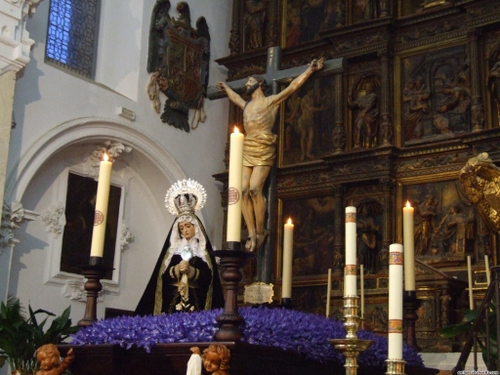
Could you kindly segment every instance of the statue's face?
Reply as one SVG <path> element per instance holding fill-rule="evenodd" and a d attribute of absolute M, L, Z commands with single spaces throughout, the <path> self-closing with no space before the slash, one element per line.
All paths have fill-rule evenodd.
<path fill-rule="evenodd" d="M 246 90 L 245 94 L 247 95 L 251 95 L 254 92 L 260 87 L 260 83 L 253 77 L 249 77 L 247 82 L 245 86 L 246 86 Z"/>
<path fill-rule="evenodd" d="M 204 354 L 203 362 L 204 366 L 207 371 L 207 372 L 211 373 L 218 370 L 220 367 L 220 359 L 218 354 L 214 352 L 210 351 L 209 351 Z"/>
<path fill-rule="evenodd" d="M 186 238 L 188 241 L 194 237 L 195 233 L 195 228 L 193 224 L 187 221 L 183 221 L 179 223 L 179 229 L 181 233 L 182 236 Z"/>

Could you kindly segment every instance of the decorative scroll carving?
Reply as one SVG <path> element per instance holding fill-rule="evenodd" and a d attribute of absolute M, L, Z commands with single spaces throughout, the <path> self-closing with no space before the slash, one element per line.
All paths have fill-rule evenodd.
<path fill-rule="evenodd" d="M 14 237 L 14 230 L 18 229 L 24 222 L 32 221 L 34 217 L 30 217 L 29 213 L 32 215 L 33 216 L 33 211 L 28 213 L 20 202 L 15 201 L 10 204 L 4 202 L 2 211 L 2 215 L 0 227 L 0 256 L 3 251 L 2 249 L 17 242 Z"/>
<path fill-rule="evenodd" d="M 63 233 L 64 227 L 66 225 L 65 214 L 65 205 L 61 201 L 49 206 L 49 207 L 46 211 L 41 214 L 41 219 L 45 226 L 48 233 L 53 233 L 56 239 Z"/>
<path fill-rule="evenodd" d="M 86 158 L 84 162 L 85 166 L 85 172 L 88 177 L 97 178 L 99 173 L 99 166 L 102 159 L 103 161 L 103 154 L 105 153 L 109 156 L 111 161 L 114 161 L 124 153 L 128 153 L 132 151 L 132 148 L 123 144 L 119 142 L 105 141 L 104 143 L 97 146 L 97 147 L 88 158 Z"/>
<path fill-rule="evenodd" d="M 123 223 L 121 228 L 120 235 L 121 233 L 120 240 L 120 247 L 121 251 L 123 251 L 128 248 L 130 243 L 134 242 L 135 239 L 126 223 Z"/>

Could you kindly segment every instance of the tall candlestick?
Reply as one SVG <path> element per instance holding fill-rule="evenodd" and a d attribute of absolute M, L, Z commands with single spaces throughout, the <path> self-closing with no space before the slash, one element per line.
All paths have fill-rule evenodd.
<path fill-rule="evenodd" d="M 414 209 L 408 201 L 405 208 L 403 206 L 403 238 L 404 260 L 404 287 L 405 291 L 415 291 L 415 272 L 414 249 Z"/>
<path fill-rule="evenodd" d="M 388 332 L 388 359 L 403 359 L 403 299 L 403 248 L 401 244 L 391 244 L 389 248 L 389 292 L 388 317 L 389 321 Z"/>
<path fill-rule="evenodd" d="M 243 150 L 243 142 L 244 136 L 236 126 L 230 137 L 230 155 L 229 166 L 228 189 L 227 237 L 226 238 L 227 242 L 241 242 L 241 211 L 242 189 Z"/>
<path fill-rule="evenodd" d="M 108 155 L 104 154 L 103 159 L 100 163 L 95 209 L 93 233 L 92 234 L 91 250 L 90 257 L 103 257 L 107 217 L 109 196 L 111 180 L 112 164 L 108 159 Z"/>
<path fill-rule="evenodd" d="M 488 255 L 485 255 L 484 258 L 485 264 L 485 268 L 487 283 L 488 287 L 490 285 L 491 279 L 489 263 L 489 260 Z"/>
<path fill-rule="evenodd" d="M 291 218 L 289 218 L 287 223 L 285 223 L 284 228 L 283 253 L 283 272 L 282 281 L 282 299 L 287 298 L 291 298 L 292 294 L 292 269 L 293 247 L 293 236 L 294 226 L 292 223 Z"/>
<path fill-rule="evenodd" d="M 469 306 L 470 310 L 474 310 L 473 293 L 472 271 L 471 266 L 471 257 L 469 256 L 467 256 L 467 265 L 468 279 L 469 299 Z"/>
<path fill-rule="evenodd" d="M 362 264 L 360 264 L 360 309 L 360 318 L 363 319 L 364 317 L 364 265 Z"/>
<path fill-rule="evenodd" d="M 357 279 L 356 270 L 356 207 L 352 206 L 348 206 L 345 210 L 345 273 L 344 280 L 345 284 L 344 291 L 344 296 L 357 296 L 356 277 Z"/>
<path fill-rule="evenodd" d="M 326 312 L 325 316 L 328 318 L 329 317 L 330 309 L 331 290 L 331 284 L 332 270 L 330 267 L 328 270 L 327 293 L 326 302 Z"/>

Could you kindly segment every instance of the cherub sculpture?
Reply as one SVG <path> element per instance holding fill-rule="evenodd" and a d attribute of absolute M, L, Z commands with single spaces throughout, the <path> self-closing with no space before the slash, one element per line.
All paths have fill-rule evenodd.
<path fill-rule="evenodd" d="M 52 344 L 46 344 L 37 349 L 37 359 L 40 365 L 40 369 L 35 375 L 61 375 L 69 366 L 73 361 L 75 357 L 74 353 L 72 348 L 69 349 L 65 358 L 61 361 L 60 353 L 56 345 Z"/>
<path fill-rule="evenodd" d="M 214 375 L 230 375 L 228 371 L 229 369 L 229 363 L 231 354 L 229 349 L 225 345 L 219 344 L 210 344 L 203 352 L 202 358 L 204 367 L 206 371 Z"/>

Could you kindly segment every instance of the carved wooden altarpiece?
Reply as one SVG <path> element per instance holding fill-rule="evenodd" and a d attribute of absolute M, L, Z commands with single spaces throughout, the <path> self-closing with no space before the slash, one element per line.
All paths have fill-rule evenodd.
<path fill-rule="evenodd" d="M 456 343 L 438 339 L 439 326 L 460 321 L 466 284 L 466 256 L 472 256 L 475 302 L 479 302 L 485 289 L 484 255 L 488 255 L 491 265 L 499 262 L 497 234 L 488 227 L 462 190 L 458 179 L 460 171 L 469 158 L 485 151 L 495 163 L 500 161 L 500 3 L 477 0 L 434 1 L 430 0 L 397 1 L 295 0 L 241 2 L 234 0 L 231 36 L 228 41 L 231 54 L 216 61 L 229 69 L 229 83 L 266 71 L 268 46 L 282 47 L 279 70 L 302 66 L 319 57 L 344 60 L 342 72 L 313 78 L 296 95 L 285 102 L 275 128 L 279 138 L 275 179 L 269 181 L 273 210 L 269 211 L 272 250 L 266 264 L 273 265 L 270 280 L 256 280 L 256 267 L 248 267 L 243 282 L 264 281 L 277 285 L 276 300 L 280 301 L 283 223 L 290 215 L 295 223 L 293 298 L 295 308 L 325 314 L 327 271 L 331 267 L 333 276 L 330 316 L 341 313 L 342 279 L 344 256 L 344 208 L 349 205 L 358 207 L 358 219 L 370 222 L 372 243 L 358 243 L 358 261 L 367 262 L 365 280 L 367 322 L 371 322 L 376 332 L 385 333 L 384 319 L 387 315 L 387 254 L 390 243 L 402 243 L 402 208 L 407 200 L 416 208 L 415 233 L 418 249 L 416 253 L 417 295 L 422 301 L 417 324 L 417 341 L 424 350 L 448 350 Z M 304 156 L 300 104 L 310 91 L 312 104 L 319 109 L 313 116 L 312 147 Z M 241 110 L 231 105 L 228 125 L 242 124 Z M 423 235 L 419 227 L 424 219 L 432 230 Z M 260 14 L 260 32 L 256 34 L 254 14 Z M 226 171 L 215 178 L 227 184 Z M 320 20 L 312 26 L 310 19 Z M 365 254 L 370 249 L 376 254 Z"/>

